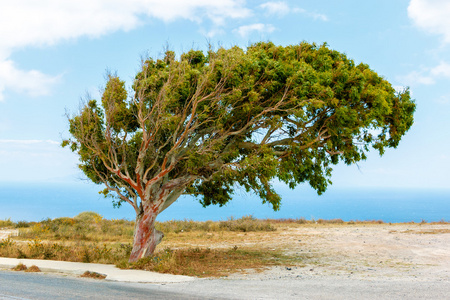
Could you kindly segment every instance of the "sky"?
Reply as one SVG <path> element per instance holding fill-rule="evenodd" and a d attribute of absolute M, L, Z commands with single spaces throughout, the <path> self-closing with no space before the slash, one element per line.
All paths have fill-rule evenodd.
<path fill-rule="evenodd" d="M 82 175 L 77 168 L 77 156 L 59 145 L 63 139 L 69 137 L 66 113 L 77 112 L 81 99 L 88 95 L 98 99 L 107 70 L 115 72 L 131 86 L 132 79 L 139 68 L 141 58 L 149 55 L 159 59 L 167 46 L 179 54 L 192 48 L 206 50 L 210 44 L 216 47 L 246 46 L 259 41 L 270 41 L 280 45 L 298 44 L 302 41 L 320 44 L 326 42 L 331 48 L 345 53 L 357 63 L 364 62 L 399 89 L 409 87 L 417 105 L 414 124 L 396 149 L 388 149 L 382 158 L 374 151 L 369 154 L 368 160 L 352 166 L 337 165 L 332 178 L 334 187 L 359 187 L 445 189 L 449 187 L 450 157 L 450 1 L 444 0 L 319 0 L 315 1 L 173 0 L 83 0 L 71 1 L 49 0 L 0 1 L 0 183 L 17 182 L 79 182 Z"/>

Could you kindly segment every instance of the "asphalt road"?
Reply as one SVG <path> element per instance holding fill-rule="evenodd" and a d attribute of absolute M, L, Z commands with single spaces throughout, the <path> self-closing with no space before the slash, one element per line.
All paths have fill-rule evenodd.
<path fill-rule="evenodd" d="M 103 281 L 92 279 L 86 279 L 58 276 L 51 274 L 42 274 L 18 272 L 6 271 L 0 271 L 0 300 L 51 299 L 107 299 L 111 300 L 116 299 L 209 299 L 204 297 L 192 296 L 188 294 L 183 294 L 175 292 L 158 290 L 158 285 L 142 284 L 136 284 L 132 285 L 124 283 Z"/>
<path fill-rule="evenodd" d="M 222 279 L 200 279 L 189 282 L 160 284 L 125 283 L 69 277 L 51 274 L 42 274 L 7 271 L 0 271 L 0 300 L 49 299 L 199 299 L 359 299 L 372 299 L 376 300 L 385 299 L 449 299 L 450 291 L 450 283 L 446 280 L 417 280 L 392 278 L 368 280 L 332 277 L 318 278 L 284 278 L 264 280 Z"/>

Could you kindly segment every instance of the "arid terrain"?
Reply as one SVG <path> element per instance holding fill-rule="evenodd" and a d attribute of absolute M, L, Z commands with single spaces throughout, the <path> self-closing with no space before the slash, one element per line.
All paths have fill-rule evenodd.
<path fill-rule="evenodd" d="M 450 224 L 367 224 L 313 224 L 289 226 L 280 224 L 276 231 L 262 232 L 221 232 L 201 233 L 193 238 L 193 234 L 181 232 L 161 243 L 159 247 L 169 247 L 173 249 L 186 247 L 217 248 L 259 248 L 268 251 L 280 251 L 295 258 L 295 263 L 271 267 L 262 271 L 247 270 L 231 275 L 228 279 L 273 279 L 302 277 L 303 278 L 334 276 L 342 276 L 361 279 L 366 278 L 380 278 L 426 280 L 450 281 Z M 0 230 L 0 240 L 18 231 L 11 230 Z"/>
<path fill-rule="evenodd" d="M 260 247 L 268 251 L 280 250 L 292 256 L 299 258 L 299 264 L 290 266 L 277 266 L 263 272 L 254 272 L 247 270 L 243 273 L 233 274 L 230 278 L 265 279 L 285 277 L 294 277 L 341 276 L 365 278 L 377 278 L 381 277 L 443 280 L 450 281 L 450 224 L 344 224 L 319 224 L 315 225 L 287 226 L 272 232 L 250 232 L 231 235 L 212 233 L 207 233 L 195 239 L 184 240 L 181 232 L 177 239 L 171 239 L 171 243 L 163 242 L 161 246 L 177 247 L 194 246 L 216 248 L 245 247 Z"/>
<path fill-rule="evenodd" d="M 18 234 L 18 230 L 14 229 L 0 229 L 0 241 L 1 241 L 8 238 L 10 236 L 14 236 Z"/>

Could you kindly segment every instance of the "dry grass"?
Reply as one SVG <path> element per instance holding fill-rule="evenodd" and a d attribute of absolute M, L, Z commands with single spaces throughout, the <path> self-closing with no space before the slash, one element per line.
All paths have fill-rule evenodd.
<path fill-rule="evenodd" d="M 23 271 L 27 270 L 27 268 L 24 264 L 20 263 L 15 267 L 11 269 L 15 271 Z"/>
<path fill-rule="evenodd" d="M 450 229 L 429 229 L 425 230 L 410 230 L 400 231 L 400 233 L 417 234 L 441 234 L 450 233 Z M 394 233 L 399 232 L 395 230 L 391 230 L 390 233 Z"/>
<path fill-rule="evenodd" d="M 326 229 L 334 228 L 338 230 L 350 227 L 387 225 L 380 221 L 352 221 L 346 222 L 340 219 L 328 220 L 283 219 L 275 220 L 268 219 L 262 220 L 249 216 L 238 219 L 231 218 L 225 221 L 194 222 L 189 220 L 158 222 L 156 227 L 165 233 L 165 237 L 153 256 L 132 264 L 127 263 L 130 254 L 134 228 L 134 222 L 125 220 L 106 220 L 96 213 L 86 212 L 72 218 L 60 218 L 38 222 L 19 222 L 11 225 L 20 228 L 19 236 L 0 241 L 0 256 L 20 258 L 53 259 L 53 260 L 115 264 L 123 268 L 133 268 L 168 273 L 204 277 L 226 276 L 236 272 L 244 272 L 248 269 L 260 270 L 275 265 L 293 265 L 314 264 L 321 259 L 319 253 L 311 253 L 309 246 L 313 235 L 302 233 L 306 231 L 315 232 L 321 228 Z M 416 231 L 407 233 L 435 234 L 449 233 L 449 229 L 435 229 L 425 230 L 421 223 L 417 223 Z M 314 239 L 321 239 L 320 234 L 314 233 Z M 436 224 L 449 224 L 443 221 Z"/>
<path fill-rule="evenodd" d="M 36 265 L 32 265 L 32 266 L 26 269 L 25 272 L 41 272 L 41 270 Z"/>
<path fill-rule="evenodd" d="M 95 272 L 85 271 L 87 272 L 85 272 L 81 275 L 79 276 L 85 278 L 101 279 L 105 279 L 106 277 L 105 275 Z"/>
<path fill-rule="evenodd" d="M 226 276 L 232 273 L 240 272 L 244 272 L 249 269 L 260 271 L 269 266 L 282 265 L 298 265 L 301 260 L 283 254 L 279 251 L 248 249 L 241 249 L 235 246 L 230 249 L 192 248 L 182 249 L 173 249 L 167 248 L 153 256 L 139 261 L 133 264 L 126 264 L 119 267 L 129 268 L 181 275 L 204 277 L 217 277 Z"/>
<path fill-rule="evenodd" d="M 62 242 L 55 242 L 35 240 L 27 242 L 18 242 L 8 239 L 0 243 L 0 256 L 6 257 L 19 258 L 45 259 L 91 263 L 91 262 L 113 264 L 123 260 L 126 261 L 131 251 L 131 244 L 122 244 L 118 243 L 104 244 L 80 242 L 75 241 L 60 243 Z"/>
<path fill-rule="evenodd" d="M 10 219 L 6 219 L 4 220 L 0 220 L 0 228 L 10 228 L 14 227 L 14 221 L 13 223 Z"/>
<path fill-rule="evenodd" d="M 133 237 L 134 227 L 134 222 L 125 220 L 109 220 L 105 219 L 99 214 L 92 212 L 84 212 L 71 219 L 67 217 L 53 219 L 49 219 L 35 223 L 27 224 L 22 221 L 20 229 L 19 238 L 25 240 L 35 240 L 33 239 L 56 241 L 74 241 L 97 242 L 113 242 L 128 241 Z"/>

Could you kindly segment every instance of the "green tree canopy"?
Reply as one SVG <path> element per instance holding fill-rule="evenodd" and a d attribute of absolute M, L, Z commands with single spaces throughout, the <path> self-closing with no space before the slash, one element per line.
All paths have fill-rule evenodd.
<path fill-rule="evenodd" d="M 244 50 L 238 47 L 206 52 L 190 50 L 177 60 L 173 52 L 168 51 L 163 59 L 146 59 L 136 76 L 129 96 L 124 82 L 114 75 L 109 75 L 100 103 L 90 99 L 79 113 L 69 118 L 71 139 L 62 142 L 80 155 L 80 169 L 94 182 L 106 186 L 104 193 L 116 196 L 119 204 L 126 202 L 134 207 L 138 221 L 150 211 L 155 216 L 169 206 L 183 193 L 197 196 L 203 205 L 217 204 L 222 205 L 230 201 L 235 187 L 240 186 L 257 194 L 262 200 L 279 209 L 281 199 L 270 183 L 276 178 L 293 188 L 304 181 L 308 183 L 321 194 L 331 182 L 332 166 L 342 162 L 352 164 L 365 159 L 370 147 L 383 154 L 386 148 L 396 148 L 401 138 L 412 125 L 415 107 L 408 90 L 396 92 L 391 84 L 364 64 L 357 65 L 344 54 L 330 49 L 326 44 L 319 46 L 303 42 L 297 45 L 277 46 L 272 43 L 257 43 Z"/>

